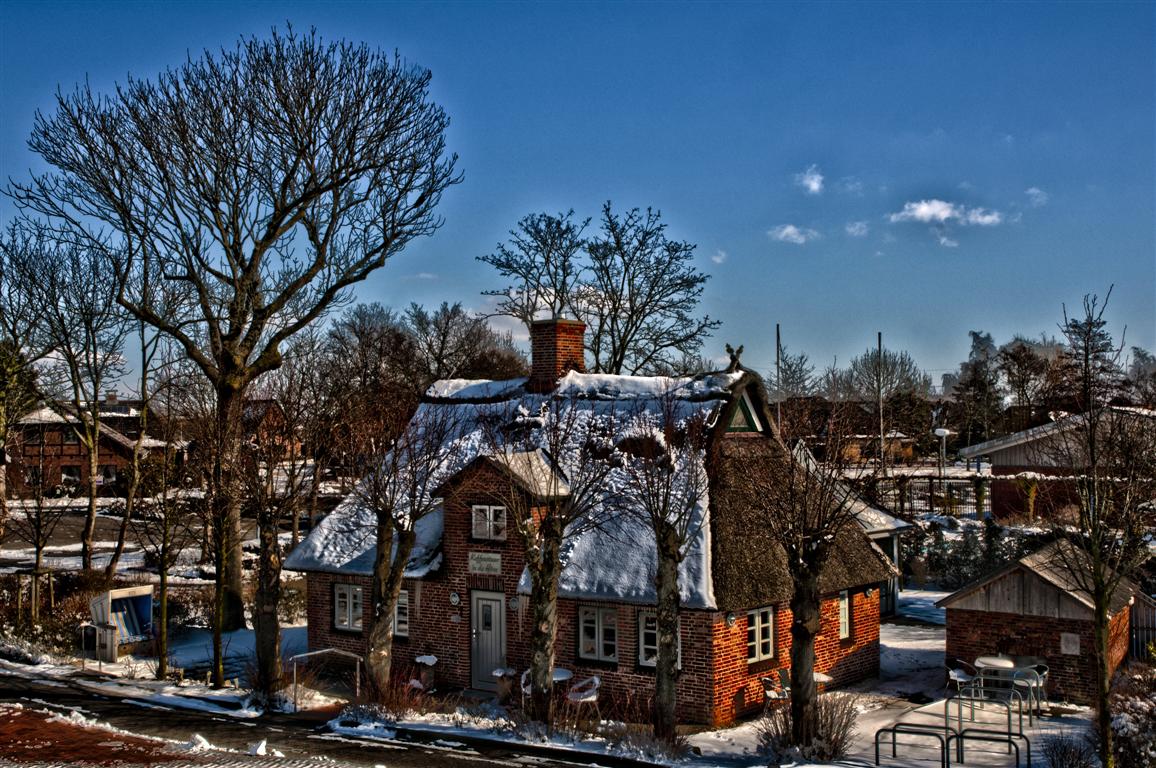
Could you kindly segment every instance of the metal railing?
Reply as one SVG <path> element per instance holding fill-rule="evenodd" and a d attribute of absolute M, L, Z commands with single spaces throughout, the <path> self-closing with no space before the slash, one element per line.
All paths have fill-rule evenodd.
<path fill-rule="evenodd" d="M 289 659 L 293 668 L 293 696 L 294 712 L 298 712 L 298 680 L 297 671 L 299 661 L 309 658 L 330 654 L 353 659 L 357 665 L 354 679 L 354 693 L 355 699 L 360 697 L 360 683 L 361 675 L 360 670 L 362 659 L 360 655 L 344 650 L 333 648 L 328 648 L 295 655 Z"/>

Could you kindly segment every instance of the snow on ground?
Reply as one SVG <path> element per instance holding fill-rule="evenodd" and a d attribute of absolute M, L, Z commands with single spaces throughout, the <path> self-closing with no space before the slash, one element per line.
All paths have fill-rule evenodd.
<path fill-rule="evenodd" d="M 900 616 L 932 624 L 941 625 L 946 625 L 946 617 L 944 608 L 936 607 L 935 603 L 953 593 L 928 589 L 911 589 L 907 588 L 900 592 L 898 600 L 898 612 Z"/>

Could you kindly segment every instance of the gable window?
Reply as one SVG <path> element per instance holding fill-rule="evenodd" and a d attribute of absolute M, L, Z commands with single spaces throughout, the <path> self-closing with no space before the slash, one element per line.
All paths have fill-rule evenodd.
<path fill-rule="evenodd" d="M 476 539 L 506 540 L 506 508 L 501 506 L 473 505 L 472 510 L 472 537 Z"/>
<path fill-rule="evenodd" d="M 579 637 L 579 645 L 578 654 L 580 658 L 609 662 L 617 662 L 617 610 L 613 608 L 580 607 L 578 611 Z"/>
<path fill-rule="evenodd" d="M 409 602 L 407 590 L 401 590 L 398 596 L 394 613 L 393 634 L 397 637 L 409 637 Z"/>
<path fill-rule="evenodd" d="M 79 484 L 81 480 L 81 467 L 78 465 L 63 465 L 61 468 L 61 480 L 62 484 Z"/>
<path fill-rule="evenodd" d="M 657 662 L 657 649 L 658 643 L 656 614 L 652 611 L 643 611 L 638 614 L 638 646 L 639 650 L 638 665 L 645 667 L 655 667 Z M 681 668 L 681 632 L 679 631 L 676 640 L 677 655 L 676 666 Z"/>
<path fill-rule="evenodd" d="M 75 430 L 69 428 L 65 428 L 62 430 L 63 436 L 61 441 L 65 444 L 75 444 L 79 443 L 79 437 Z"/>
<path fill-rule="evenodd" d="M 775 611 L 774 607 L 767 607 L 748 612 L 747 617 L 747 658 L 748 664 L 773 658 L 775 654 L 774 639 L 774 629 Z"/>
<path fill-rule="evenodd" d="M 334 584 L 334 625 L 336 629 L 351 631 L 361 631 L 363 622 L 362 599 L 362 587 L 350 584 Z"/>
<path fill-rule="evenodd" d="M 847 639 L 851 637 L 850 596 L 848 590 L 844 590 L 839 593 L 839 639 Z"/>

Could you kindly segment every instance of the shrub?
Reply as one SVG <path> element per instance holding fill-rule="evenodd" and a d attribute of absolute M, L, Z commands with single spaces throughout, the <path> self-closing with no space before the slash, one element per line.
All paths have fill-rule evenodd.
<path fill-rule="evenodd" d="M 1112 728 L 1114 735 L 1113 749 L 1118 765 L 1136 766 L 1136 768 L 1151 768 L 1156 765 L 1156 668 L 1140 667 L 1138 672 L 1121 676 L 1109 699 L 1109 706 L 1112 716 Z"/>
<path fill-rule="evenodd" d="M 832 761 L 844 758 L 856 733 L 857 697 L 851 694 L 831 693 L 818 697 L 816 705 L 815 736 L 810 747 L 801 747 L 793 742 L 791 706 L 778 707 L 764 715 L 758 726 L 760 745 L 775 765 L 790 761 Z"/>
<path fill-rule="evenodd" d="M 1099 764 L 1094 745 L 1088 734 L 1078 737 L 1068 732 L 1062 732 L 1045 737 L 1040 750 L 1051 768 L 1096 768 Z"/>

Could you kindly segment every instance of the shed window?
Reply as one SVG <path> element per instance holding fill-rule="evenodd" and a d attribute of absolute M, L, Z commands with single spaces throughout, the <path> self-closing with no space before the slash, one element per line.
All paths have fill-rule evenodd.
<path fill-rule="evenodd" d="M 617 661 L 617 610 L 612 608 L 580 607 L 578 612 L 579 634 L 579 657 L 599 661 L 613 662 Z"/>
<path fill-rule="evenodd" d="M 747 657 L 748 663 L 752 663 L 773 658 L 775 654 L 774 639 L 774 630 L 775 610 L 773 606 L 747 612 Z"/>
<path fill-rule="evenodd" d="M 851 604 L 849 592 L 845 589 L 839 593 L 839 639 L 847 639 L 851 637 Z"/>
<path fill-rule="evenodd" d="M 334 628 L 351 631 L 361 631 L 363 622 L 362 597 L 362 587 L 350 584 L 334 584 Z"/>
<path fill-rule="evenodd" d="M 506 508 L 501 506 L 473 505 L 472 510 L 472 538 L 481 539 L 506 540 Z"/>

